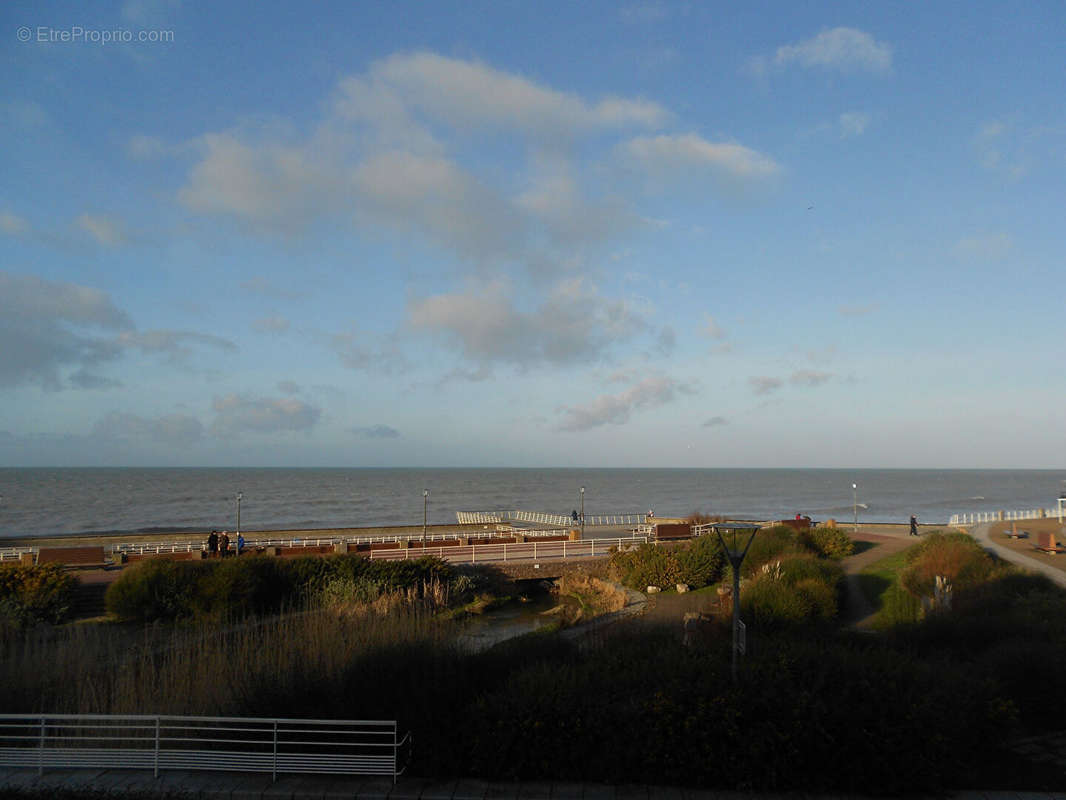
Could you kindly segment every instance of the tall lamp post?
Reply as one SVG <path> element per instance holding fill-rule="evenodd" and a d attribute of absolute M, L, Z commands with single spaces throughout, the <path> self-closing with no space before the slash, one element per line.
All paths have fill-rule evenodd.
<path fill-rule="evenodd" d="M 857 484 L 853 482 L 852 486 L 853 490 L 853 528 L 854 532 L 857 532 Z"/>
<path fill-rule="evenodd" d="M 740 635 L 741 623 L 739 614 L 740 600 L 740 567 L 754 539 L 755 534 L 762 526 L 743 523 L 722 523 L 713 525 L 715 531 L 732 567 L 733 581 L 733 636 L 732 659 L 732 678 L 735 685 L 738 679 L 738 656 L 746 650 L 746 639 L 742 640 Z M 723 530 L 728 536 L 723 538 Z M 747 542 L 743 541 L 747 533 Z"/>
<path fill-rule="evenodd" d="M 581 539 L 584 540 L 585 536 L 585 519 L 584 508 L 585 486 L 580 486 L 581 516 Z"/>
<path fill-rule="evenodd" d="M 243 496 L 243 492 L 238 492 L 236 495 L 236 531 L 239 536 L 241 527 L 240 517 L 241 511 L 241 503 Z"/>
<path fill-rule="evenodd" d="M 424 489 L 423 493 L 424 505 L 424 518 L 423 523 L 422 546 L 424 550 L 426 543 L 427 515 L 428 505 L 428 489 Z"/>

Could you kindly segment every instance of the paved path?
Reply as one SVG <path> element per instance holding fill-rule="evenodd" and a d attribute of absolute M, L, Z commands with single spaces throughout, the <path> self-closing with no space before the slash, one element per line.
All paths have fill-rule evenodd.
<path fill-rule="evenodd" d="M 376 778 L 304 777 L 284 776 L 272 784 L 270 777 L 240 773 L 167 771 L 156 780 L 150 771 L 130 770 L 55 770 L 38 777 L 35 770 L 0 769 L 0 791 L 9 787 L 35 791 L 45 796 L 53 789 L 87 788 L 119 798 L 127 791 L 165 796 L 173 800 L 180 797 L 243 800 L 331 800 L 338 797 L 359 800 L 532 800 L 574 800 L 580 798 L 600 800 L 818 800 L 839 800 L 843 795 L 815 795 L 796 792 L 764 794 L 690 789 L 662 786 L 631 785 L 617 786 L 588 783 L 552 782 L 489 782 L 472 779 L 436 781 L 404 777 L 393 786 L 391 780 Z M 1026 800 L 1066 798 L 1066 794 L 1042 792 L 990 791 L 964 791 L 927 796 L 963 800 Z M 848 794 L 858 800 L 863 796 Z M 914 800 L 923 796 L 907 796 Z"/>
<path fill-rule="evenodd" d="M 1003 559 L 1034 572 L 1042 574 L 1048 577 L 1057 584 L 1066 588 L 1066 572 L 1051 566 L 1017 551 L 1003 546 L 995 542 L 990 535 L 991 528 L 993 523 L 985 523 L 974 526 L 969 533 L 987 549 Z"/>

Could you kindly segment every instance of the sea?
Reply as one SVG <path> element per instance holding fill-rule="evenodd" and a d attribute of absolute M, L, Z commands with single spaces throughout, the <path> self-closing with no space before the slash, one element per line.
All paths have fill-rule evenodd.
<path fill-rule="evenodd" d="M 923 523 L 945 523 L 955 513 L 1054 507 L 1065 485 L 1066 470 L 798 469 L 421 468 L 0 468 L 0 538 L 115 533 L 186 531 L 236 527 L 237 493 L 241 494 L 240 510 L 242 530 L 302 529 L 423 524 L 423 512 L 430 524 L 455 523 L 457 511 L 519 510 L 563 514 L 580 509 L 583 486 L 585 515 L 654 513 L 658 516 L 684 516 L 696 512 L 759 520 L 809 515 L 816 520 L 906 522 L 912 513 Z"/>

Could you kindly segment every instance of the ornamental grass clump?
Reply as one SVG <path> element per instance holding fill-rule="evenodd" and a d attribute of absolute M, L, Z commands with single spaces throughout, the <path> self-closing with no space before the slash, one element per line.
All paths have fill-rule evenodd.
<path fill-rule="evenodd" d="M 908 567 L 900 574 L 900 584 L 915 598 L 931 597 L 934 593 L 937 577 L 941 577 L 949 582 L 953 590 L 967 589 L 988 581 L 996 570 L 996 563 L 973 538 L 965 534 L 934 532 L 907 553 Z"/>

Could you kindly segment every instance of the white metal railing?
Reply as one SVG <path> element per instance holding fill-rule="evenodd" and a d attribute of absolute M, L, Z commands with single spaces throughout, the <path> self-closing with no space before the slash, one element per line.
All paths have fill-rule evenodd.
<path fill-rule="evenodd" d="M 400 753 L 409 743 L 409 733 L 399 738 L 396 721 L 362 720 L 307 720 L 301 719 L 136 715 L 0 714 L 0 767 L 35 767 L 41 775 L 46 768 L 152 769 L 157 777 L 164 769 L 241 771 L 271 773 L 275 781 L 278 773 L 350 774 L 391 776 L 394 782 L 406 767 L 400 765 Z"/>
<path fill-rule="evenodd" d="M 23 547 L 21 548 L 4 548 L 0 549 L 0 562 L 7 561 L 19 561 L 22 554 L 27 553 L 36 554 L 36 548 L 28 547 Z"/>
<path fill-rule="evenodd" d="M 502 522 L 501 516 L 497 513 L 491 512 L 461 512 L 456 512 L 457 520 L 459 524 L 494 524 Z"/>
<path fill-rule="evenodd" d="M 456 512 L 458 521 L 464 524 L 497 522 L 506 519 L 538 524 L 557 525 L 580 525 L 580 519 L 574 520 L 572 516 L 557 514 L 516 510 L 506 511 Z M 647 514 L 612 514 L 610 515 L 585 515 L 585 526 L 634 525 L 645 523 Z"/>
<path fill-rule="evenodd" d="M 648 536 L 635 536 L 613 539 L 592 539 L 573 541 L 568 540 L 501 544 L 492 544 L 427 547 L 415 547 L 370 551 L 367 556 L 373 560 L 405 560 L 428 555 L 456 563 L 510 562 L 528 560 L 565 560 L 577 558 L 588 558 L 607 555 L 611 548 L 626 549 L 648 541 Z"/>
<path fill-rule="evenodd" d="M 954 514 L 950 517 L 948 525 L 954 527 L 987 522 L 1035 519 L 1057 517 L 1058 509 L 1038 509 L 994 511 Z"/>

